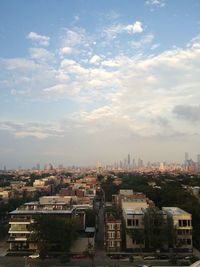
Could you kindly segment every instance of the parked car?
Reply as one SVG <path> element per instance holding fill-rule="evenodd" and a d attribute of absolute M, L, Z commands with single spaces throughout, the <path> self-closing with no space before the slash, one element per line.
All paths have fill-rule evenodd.
<path fill-rule="evenodd" d="M 39 258 L 39 253 L 35 253 L 31 255 L 29 255 L 29 259 L 30 258 L 34 259 Z"/>
<path fill-rule="evenodd" d="M 123 259 L 125 257 L 121 255 L 112 255 L 111 254 L 110 259 Z"/>
<path fill-rule="evenodd" d="M 167 255 L 159 255 L 158 258 L 161 259 L 169 259 L 169 256 Z"/>
<path fill-rule="evenodd" d="M 78 255 L 73 255 L 73 258 L 76 259 L 82 259 L 86 258 L 86 255 L 84 254 L 76 254 Z"/>
<path fill-rule="evenodd" d="M 146 256 L 145 255 L 144 260 L 153 260 L 157 258 L 154 256 Z"/>

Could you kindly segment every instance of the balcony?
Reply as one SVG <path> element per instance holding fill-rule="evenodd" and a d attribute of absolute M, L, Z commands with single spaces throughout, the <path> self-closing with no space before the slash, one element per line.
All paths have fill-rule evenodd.
<path fill-rule="evenodd" d="M 9 230 L 9 234 L 20 233 L 22 233 L 27 234 L 32 232 L 31 229 L 25 227 L 21 227 L 17 226 L 16 227 L 12 226 L 11 227 Z"/>
<path fill-rule="evenodd" d="M 27 241 L 27 237 L 23 236 L 25 237 L 12 237 L 12 236 L 8 238 L 7 242 L 21 242 L 19 241 L 23 242 L 26 242 Z"/>
<path fill-rule="evenodd" d="M 11 218 L 9 222 L 9 224 L 30 224 L 34 222 L 34 220 L 29 218 Z"/>

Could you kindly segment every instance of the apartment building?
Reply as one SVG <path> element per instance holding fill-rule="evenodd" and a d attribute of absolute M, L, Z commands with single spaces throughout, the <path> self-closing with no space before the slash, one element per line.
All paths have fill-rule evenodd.
<path fill-rule="evenodd" d="M 147 248 L 148 249 L 152 249 L 154 245 L 149 240 L 150 237 L 147 235 L 148 229 L 146 228 L 151 226 L 152 232 L 158 231 L 158 235 L 163 233 L 164 229 L 169 226 L 168 225 L 167 217 L 170 216 L 172 217 L 175 230 L 176 234 L 174 248 L 176 250 L 188 251 L 189 253 L 192 249 L 192 216 L 188 213 L 181 209 L 177 207 L 165 207 L 161 210 L 155 208 L 154 202 L 147 198 L 145 194 L 141 193 L 136 193 L 129 189 L 127 190 L 120 190 L 118 195 L 112 195 L 112 203 L 115 208 L 121 213 L 123 232 L 125 249 L 130 250 Z M 170 244 L 167 240 L 161 244 L 163 249 L 168 249 Z M 145 220 L 149 219 L 151 222 L 151 224 L 145 224 Z"/>
<path fill-rule="evenodd" d="M 104 232 L 105 248 L 107 252 L 116 252 L 121 251 L 122 245 L 122 225 L 121 220 L 117 215 L 116 213 L 112 212 L 106 212 L 105 215 L 105 228 Z"/>
<path fill-rule="evenodd" d="M 176 248 L 182 250 L 191 251 L 193 247 L 192 240 L 192 215 L 189 213 L 177 207 L 163 207 L 162 210 L 167 214 L 172 217 L 175 230 L 176 230 L 176 245 L 175 243 Z"/>
<path fill-rule="evenodd" d="M 144 218 L 145 208 L 137 208 L 139 207 L 135 208 L 123 209 L 123 219 L 125 230 L 125 243 L 126 249 L 133 249 L 144 248 L 145 244 L 144 243 L 144 239 L 142 238 L 138 238 L 138 235 L 139 233 L 144 231 L 144 225 L 143 220 Z"/>
<path fill-rule="evenodd" d="M 142 208 L 153 207 L 154 205 L 153 201 L 152 201 L 148 198 L 147 198 L 145 194 L 136 192 L 132 192 L 134 191 L 129 189 L 124 190 L 124 189 L 119 191 L 119 194 L 113 195 L 112 196 L 112 202 L 113 204 L 116 208 L 121 210 L 131 208 Z"/>
<path fill-rule="evenodd" d="M 24 250 L 33 251 L 37 250 L 37 242 L 34 236 L 33 226 L 35 217 L 39 215 L 45 216 L 46 215 L 52 215 L 61 216 L 65 218 L 76 218 L 79 222 L 79 230 L 84 231 L 85 229 L 85 211 L 89 207 L 86 205 L 71 205 L 71 199 L 64 197 L 62 198 L 58 196 L 50 196 L 46 197 L 40 197 L 39 201 L 27 203 L 21 206 L 17 209 L 9 213 L 11 217 L 9 223 L 10 226 L 9 231 L 9 237 L 8 242 L 10 251 L 20 251 Z"/>

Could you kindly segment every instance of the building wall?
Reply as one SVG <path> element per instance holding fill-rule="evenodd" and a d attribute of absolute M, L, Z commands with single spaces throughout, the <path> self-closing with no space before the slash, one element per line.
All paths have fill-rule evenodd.
<path fill-rule="evenodd" d="M 112 214 L 108 213 L 107 215 L 106 213 L 105 228 L 105 245 L 106 251 L 110 252 L 114 252 L 121 251 L 122 243 L 122 229 L 121 220 L 115 218 Z"/>
<path fill-rule="evenodd" d="M 144 248 L 144 244 L 140 245 L 140 243 L 137 243 L 135 239 L 134 241 L 134 236 L 132 236 L 131 231 L 134 231 L 135 229 L 139 229 L 143 230 L 144 228 L 143 222 L 144 214 L 135 214 L 131 215 L 127 214 L 124 212 L 124 217 L 125 233 L 126 247 L 127 249 L 131 249 L 140 248 L 140 247 Z"/>
<path fill-rule="evenodd" d="M 176 208 L 163 208 L 163 210 L 167 212 L 170 216 L 172 216 L 175 229 L 176 229 L 176 236 L 177 242 L 176 247 L 182 249 L 192 249 L 193 246 L 192 241 L 192 216 L 190 213 L 184 212 L 184 211 L 180 209 L 175 207 Z"/>

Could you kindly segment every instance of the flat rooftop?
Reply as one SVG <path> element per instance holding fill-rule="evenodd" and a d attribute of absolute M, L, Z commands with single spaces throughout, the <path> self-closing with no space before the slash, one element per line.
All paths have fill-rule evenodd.
<path fill-rule="evenodd" d="M 9 213 L 11 215 L 28 215 L 43 214 L 72 214 L 73 210 L 73 209 L 69 210 L 15 210 Z"/>
<path fill-rule="evenodd" d="M 177 207 L 163 207 L 162 210 L 169 213 L 173 215 L 178 215 L 191 214 Z"/>
<path fill-rule="evenodd" d="M 133 194 L 133 190 L 131 189 L 122 189 L 118 192 L 122 195 L 132 195 Z"/>
<path fill-rule="evenodd" d="M 126 215 L 143 215 L 144 213 L 144 209 L 140 208 L 133 208 L 131 209 L 123 209 Z"/>

